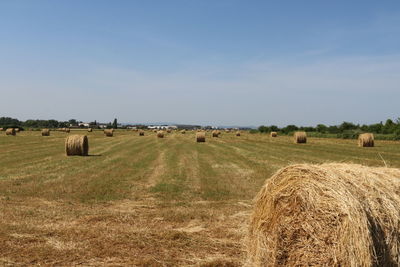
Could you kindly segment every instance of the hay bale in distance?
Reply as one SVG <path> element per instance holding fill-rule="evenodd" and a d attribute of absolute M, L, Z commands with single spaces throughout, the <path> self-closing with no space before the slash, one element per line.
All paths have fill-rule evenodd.
<path fill-rule="evenodd" d="M 88 154 L 89 148 L 88 139 L 86 135 L 71 135 L 66 138 L 65 145 L 66 156 L 70 156 L 76 155 L 83 156 L 87 156 Z"/>
<path fill-rule="evenodd" d="M 4 128 L 0 128 L 0 131 L 4 131 Z"/>
<path fill-rule="evenodd" d="M 114 130 L 112 129 L 104 129 L 104 131 L 103 131 L 105 135 L 105 136 L 109 137 L 113 137 L 113 134 Z"/>
<path fill-rule="evenodd" d="M 271 132 L 270 135 L 270 137 L 277 137 L 277 132 Z"/>
<path fill-rule="evenodd" d="M 157 137 L 160 138 L 164 138 L 164 132 L 162 131 L 158 131 L 157 133 Z"/>
<path fill-rule="evenodd" d="M 144 136 L 145 134 L 146 133 L 142 130 L 139 130 L 139 136 Z"/>
<path fill-rule="evenodd" d="M 171 129 L 167 129 L 166 131 L 167 133 L 171 133 Z"/>
<path fill-rule="evenodd" d="M 197 132 L 196 135 L 196 142 L 205 142 L 206 140 L 206 134 L 203 130 L 202 132 Z"/>
<path fill-rule="evenodd" d="M 241 136 L 241 135 L 240 131 L 237 131 L 235 135 L 237 136 Z"/>
<path fill-rule="evenodd" d="M 70 128 L 65 128 L 65 130 L 63 130 L 67 133 L 70 133 Z"/>
<path fill-rule="evenodd" d="M 13 128 L 8 128 L 5 133 L 7 134 L 5 135 L 10 135 L 15 136 L 16 134 L 16 130 Z"/>
<path fill-rule="evenodd" d="M 362 133 L 364 134 L 360 134 L 358 138 L 358 146 L 361 147 L 374 147 L 374 135 L 371 133 Z"/>
<path fill-rule="evenodd" d="M 50 136 L 50 130 L 48 129 L 42 129 L 41 134 L 43 136 Z"/>
<path fill-rule="evenodd" d="M 214 130 L 213 132 L 212 130 L 212 137 L 214 137 L 218 138 L 219 136 L 219 135 L 218 131 Z"/>
<path fill-rule="evenodd" d="M 295 132 L 294 135 L 294 142 L 297 143 L 306 143 L 307 141 L 307 136 L 306 132 Z"/>
<path fill-rule="evenodd" d="M 248 258 L 251 266 L 398 266 L 400 262 L 400 215 L 399 211 L 400 203 L 400 169 L 378 167 L 369 167 L 353 164 L 332 164 L 313 165 L 303 164 L 290 166 L 282 169 L 266 181 L 256 198 L 249 229 Z"/>
<path fill-rule="evenodd" d="M 14 128 L 15 132 L 18 133 L 20 132 L 20 128 Z"/>
<path fill-rule="evenodd" d="M 92 128 L 87 128 L 89 129 L 86 131 L 91 132 L 94 130 Z"/>
<path fill-rule="evenodd" d="M 181 130 L 181 134 L 185 134 L 186 132 L 186 130 Z"/>

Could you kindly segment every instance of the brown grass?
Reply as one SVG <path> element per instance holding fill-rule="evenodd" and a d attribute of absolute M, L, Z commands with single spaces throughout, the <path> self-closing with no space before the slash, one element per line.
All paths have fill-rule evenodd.
<path fill-rule="evenodd" d="M 83 156 L 88 156 L 89 147 L 87 135 L 71 135 L 66 138 L 65 145 L 66 156 L 70 156 L 76 155 Z"/>
<path fill-rule="evenodd" d="M 400 169 L 377 167 L 368 167 L 352 164 L 332 164 L 312 165 L 302 164 L 287 167 L 277 172 L 272 178 L 268 179 L 256 198 L 249 230 L 249 263 L 254 266 L 399 266 L 400 262 Z"/>
<path fill-rule="evenodd" d="M 361 147 L 374 147 L 374 135 L 371 133 L 362 133 L 364 134 L 360 134 L 358 138 L 358 146 Z"/>
<path fill-rule="evenodd" d="M 294 135 L 294 142 L 297 143 L 306 143 L 307 141 L 307 136 L 306 132 L 295 132 Z"/>

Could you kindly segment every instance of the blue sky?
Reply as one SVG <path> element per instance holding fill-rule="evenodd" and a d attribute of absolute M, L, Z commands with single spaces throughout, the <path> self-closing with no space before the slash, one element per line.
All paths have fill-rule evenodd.
<path fill-rule="evenodd" d="M 371 123 L 400 116 L 400 1 L 256 1 L 234 0 L 107 1 L 95 0 L 36 1 L 2 0 L 0 4 L 0 90 L 1 96 L 0 115 L 26 119 L 34 118 L 66 120 L 72 118 L 88 121 L 110 121 L 116 117 L 122 122 L 158 122 L 162 121 L 219 125 L 295 124 L 299 125 L 334 124 L 349 121 L 360 123 Z"/>

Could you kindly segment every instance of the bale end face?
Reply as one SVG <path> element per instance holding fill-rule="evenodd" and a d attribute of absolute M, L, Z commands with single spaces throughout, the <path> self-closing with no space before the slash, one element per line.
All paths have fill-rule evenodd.
<path fill-rule="evenodd" d="M 219 136 L 219 132 L 217 131 L 213 131 L 212 133 L 212 137 L 214 137 L 218 138 Z"/>
<path fill-rule="evenodd" d="M 144 136 L 145 134 L 143 130 L 140 130 L 139 132 L 139 136 Z"/>
<path fill-rule="evenodd" d="M 157 137 L 160 138 L 164 138 L 164 132 L 162 131 L 158 131 L 157 133 Z"/>
<path fill-rule="evenodd" d="M 66 138 L 65 147 L 66 155 L 68 156 L 72 156 L 76 155 L 81 156 L 88 156 L 89 147 L 87 135 L 71 135 Z"/>
<path fill-rule="evenodd" d="M 271 132 L 270 135 L 272 137 L 277 137 L 277 132 Z"/>
<path fill-rule="evenodd" d="M 113 137 L 113 134 L 114 130 L 112 129 L 105 129 L 104 132 L 105 136 L 108 137 Z"/>
<path fill-rule="evenodd" d="M 241 136 L 241 133 L 240 132 L 236 132 L 236 136 Z"/>
<path fill-rule="evenodd" d="M 196 135 L 196 142 L 205 142 L 206 140 L 206 136 L 205 132 L 197 132 Z"/>
<path fill-rule="evenodd" d="M 15 136 L 16 134 L 16 130 L 13 128 L 8 128 L 6 131 L 6 135 L 10 135 Z"/>

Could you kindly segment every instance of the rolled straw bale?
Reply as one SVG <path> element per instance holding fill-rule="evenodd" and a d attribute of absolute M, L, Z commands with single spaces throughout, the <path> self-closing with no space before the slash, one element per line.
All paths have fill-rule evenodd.
<path fill-rule="evenodd" d="M 159 132 L 157 130 L 153 130 L 154 134 L 155 133 Z"/>
<path fill-rule="evenodd" d="M 377 167 L 369 167 L 353 164 L 329 163 L 331 164 L 314 165 L 302 164 L 289 166 L 280 170 L 267 180 L 255 199 L 255 203 L 249 227 L 248 246 L 248 261 L 251 266 L 400 266 L 400 169 Z"/>
<path fill-rule="evenodd" d="M 307 141 L 307 136 L 306 132 L 295 132 L 294 135 L 294 142 L 297 143 L 306 143 Z"/>
<path fill-rule="evenodd" d="M 277 137 L 277 132 L 271 132 L 270 135 L 270 137 Z"/>
<path fill-rule="evenodd" d="M 142 130 L 139 130 L 139 136 L 144 136 L 145 134 L 146 133 Z"/>
<path fill-rule="evenodd" d="M 360 134 L 358 138 L 358 146 L 361 147 L 374 147 L 374 135 L 371 133 L 362 133 L 364 134 Z"/>
<path fill-rule="evenodd" d="M 92 132 L 94 130 L 92 128 L 88 128 L 88 132 Z"/>
<path fill-rule="evenodd" d="M 171 133 L 171 129 L 167 129 L 166 131 L 167 133 Z"/>
<path fill-rule="evenodd" d="M 162 131 L 158 131 L 157 133 L 157 137 L 160 138 L 164 138 L 164 132 Z"/>
<path fill-rule="evenodd" d="M 105 135 L 105 136 L 109 137 L 113 137 L 113 134 L 114 130 L 112 129 L 104 129 L 104 131 L 103 131 Z"/>
<path fill-rule="evenodd" d="M 186 130 L 181 130 L 181 134 L 185 134 L 186 132 Z"/>
<path fill-rule="evenodd" d="M 203 130 L 202 132 L 197 132 L 196 135 L 196 142 L 205 142 L 206 138 L 206 134 Z"/>
<path fill-rule="evenodd" d="M 241 135 L 240 131 L 237 131 L 236 134 L 236 136 L 241 136 Z"/>
<path fill-rule="evenodd" d="M 212 130 L 212 137 L 219 137 L 219 135 L 218 131 L 214 130 L 213 132 Z"/>
<path fill-rule="evenodd" d="M 20 128 L 14 128 L 16 133 L 19 133 L 20 132 Z"/>
<path fill-rule="evenodd" d="M 75 155 L 86 156 L 88 155 L 89 148 L 88 139 L 86 135 L 71 135 L 66 138 L 65 147 L 66 155 L 69 156 Z"/>
<path fill-rule="evenodd" d="M 48 129 L 42 129 L 41 134 L 43 136 L 50 136 L 50 130 Z"/>
<path fill-rule="evenodd" d="M 64 130 L 66 133 L 70 133 L 70 128 L 64 128 Z"/>
<path fill-rule="evenodd" d="M 4 131 L 4 128 L 0 128 L 0 131 Z"/>
<path fill-rule="evenodd" d="M 16 134 L 16 132 L 14 128 L 8 128 L 5 133 L 7 134 L 5 135 L 11 135 L 15 136 Z"/>

